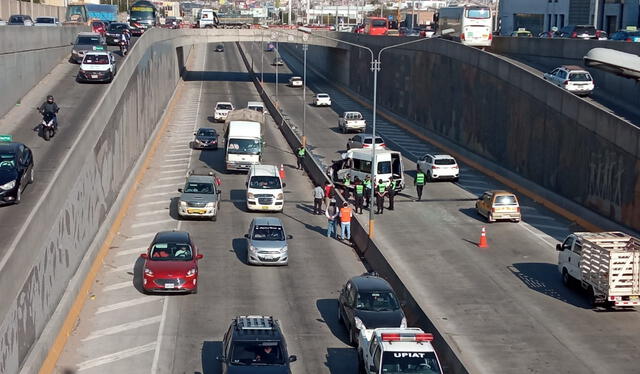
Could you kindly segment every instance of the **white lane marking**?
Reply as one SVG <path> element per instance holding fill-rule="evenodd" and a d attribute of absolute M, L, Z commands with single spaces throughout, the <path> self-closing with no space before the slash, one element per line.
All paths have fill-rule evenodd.
<path fill-rule="evenodd" d="M 172 157 L 170 158 L 168 157 L 163 159 L 163 162 L 167 163 L 171 162 L 180 161 L 190 160 L 189 159 L 188 157 Z"/>
<path fill-rule="evenodd" d="M 178 182 L 173 182 L 175 183 L 164 184 L 151 186 L 145 189 L 149 190 L 154 189 L 159 189 L 163 188 L 179 186 L 183 184 L 184 183 Z"/>
<path fill-rule="evenodd" d="M 171 165 L 175 167 L 176 166 L 182 164 L 187 164 L 188 162 L 189 161 L 185 158 L 181 158 L 183 159 L 175 160 L 165 160 L 161 161 L 163 165 Z"/>
<path fill-rule="evenodd" d="M 102 292 L 107 292 L 121 289 L 130 287 L 134 287 L 131 280 L 127 281 L 113 284 L 103 287 Z"/>
<path fill-rule="evenodd" d="M 529 210 L 536 211 L 538 210 L 534 207 L 528 206 L 521 206 L 523 205 L 520 206 L 521 210 Z"/>
<path fill-rule="evenodd" d="M 186 156 L 190 154 L 188 152 L 184 152 L 182 149 L 179 151 L 170 151 L 166 153 L 166 156 L 170 156 L 175 157 Z"/>
<path fill-rule="evenodd" d="M 186 172 L 182 169 L 176 169 L 174 170 L 160 171 L 160 174 L 180 173 L 186 175 Z"/>
<path fill-rule="evenodd" d="M 104 306 L 98 308 L 95 314 L 101 314 L 117 310 L 131 307 L 139 305 L 163 300 L 163 298 L 156 297 L 150 296 L 143 296 L 138 298 L 125 301 Z"/>
<path fill-rule="evenodd" d="M 134 254 L 140 254 L 146 252 L 148 248 L 146 247 L 136 247 L 138 248 L 134 248 L 125 250 L 118 251 L 115 255 L 117 257 L 129 255 Z"/>
<path fill-rule="evenodd" d="M 141 207 L 154 205 L 159 204 L 166 204 L 170 203 L 170 201 L 164 200 L 157 200 L 159 201 L 154 201 L 137 204 L 136 203 L 136 207 Z"/>
<path fill-rule="evenodd" d="M 490 186 L 491 184 L 486 182 L 478 181 L 474 181 L 470 182 L 462 180 L 461 180 L 457 183 L 461 186 L 465 188 L 474 188 L 472 187 L 479 188 L 486 188 L 486 186 Z"/>
<path fill-rule="evenodd" d="M 161 315 L 156 316 L 140 320 L 126 323 L 99 330 L 94 331 L 80 341 L 88 341 L 100 338 L 105 336 L 112 335 L 119 333 L 146 326 L 158 323 L 161 321 Z"/>
<path fill-rule="evenodd" d="M 162 196 L 174 194 L 174 192 L 167 191 L 168 192 L 162 192 L 146 194 L 146 193 L 141 196 L 143 198 L 159 196 Z M 177 191 L 175 192 L 176 194 L 177 192 Z"/>
<path fill-rule="evenodd" d="M 134 224 L 130 226 L 132 228 L 136 228 L 148 226 L 158 225 L 162 224 L 175 222 L 175 220 L 173 219 L 167 219 L 163 220 L 153 221 L 147 222 L 143 222 Z"/>
<path fill-rule="evenodd" d="M 77 371 L 83 371 L 89 369 L 121 360 L 127 358 L 131 357 L 154 350 L 156 347 L 156 342 L 132 348 L 103 356 L 93 359 L 82 362 L 77 365 Z"/>
<path fill-rule="evenodd" d="M 112 268 L 111 268 L 107 271 L 110 273 L 127 271 L 128 270 L 133 270 L 133 264 L 127 264 L 119 266 Z"/>
<path fill-rule="evenodd" d="M 187 167 L 185 166 L 189 164 L 185 162 L 181 162 L 177 164 L 163 165 L 159 167 L 162 168 L 176 168 L 183 172 L 184 167 Z M 184 166 L 180 168 L 180 165 L 182 165 Z"/>
<path fill-rule="evenodd" d="M 533 230 L 529 227 L 529 224 L 522 224 L 521 222 L 520 226 L 524 228 L 531 233 L 536 236 L 540 239 L 546 243 L 552 248 L 555 250 L 555 244 L 551 243 L 546 239 L 548 237 L 545 235 L 540 233 Z"/>
<path fill-rule="evenodd" d="M 138 217 L 149 216 L 159 214 L 168 212 L 170 210 L 165 208 L 166 209 L 161 209 L 144 212 L 138 213 L 137 212 L 136 217 Z"/>
<path fill-rule="evenodd" d="M 141 239 L 153 237 L 157 234 L 155 233 L 146 233 L 144 234 L 135 235 L 127 238 L 125 239 L 128 241 Z"/>
<path fill-rule="evenodd" d="M 155 349 L 151 370 L 151 374 L 156 374 L 158 371 L 158 367 L 163 338 L 164 338 L 164 332 L 168 306 L 171 299 L 165 295 L 162 313 L 162 317 L 158 331 L 157 340 L 157 345 Z M 201 81 L 199 91 L 196 112 L 193 127 L 194 132 L 197 127 L 200 108 L 202 100 L 202 96 L 204 81 Z M 207 56 L 206 52 L 203 61 L 201 71 L 204 71 L 206 64 Z M 183 222 L 178 220 L 177 229 L 180 230 Z M 193 148 L 189 151 L 193 156 Z M 192 164 L 190 160 L 188 165 Z"/>
<path fill-rule="evenodd" d="M 165 177 L 159 178 L 156 180 L 160 181 L 171 180 L 179 179 L 183 179 L 185 177 L 181 176 L 173 176 L 169 177 Z"/>

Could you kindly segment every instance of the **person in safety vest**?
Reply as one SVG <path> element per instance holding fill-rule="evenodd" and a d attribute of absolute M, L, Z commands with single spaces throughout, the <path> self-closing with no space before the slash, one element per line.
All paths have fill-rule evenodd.
<path fill-rule="evenodd" d="M 371 202 L 371 191 L 372 185 L 371 178 L 368 174 L 363 182 L 363 183 L 365 190 L 365 207 L 368 208 Z"/>
<path fill-rule="evenodd" d="M 351 234 L 350 225 L 351 223 L 352 211 L 347 202 L 344 202 L 342 207 L 339 212 L 341 227 L 341 240 L 350 240 Z"/>
<path fill-rule="evenodd" d="M 386 183 L 383 182 L 380 178 L 377 184 L 376 183 L 375 190 L 377 210 L 376 214 L 383 214 L 384 206 L 384 200 L 387 193 L 387 187 Z"/>
<path fill-rule="evenodd" d="M 300 146 L 296 151 L 297 163 L 297 169 L 299 170 L 303 168 L 303 161 L 306 153 L 306 149 L 304 147 Z"/>
<path fill-rule="evenodd" d="M 397 182 L 396 179 L 392 178 L 388 184 L 387 188 L 388 192 L 387 194 L 389 199 L 389 205 L 388 209 L 390 210 L 394 210 L 394 199 L 396 192 L 396 186 Z"/>
<path fill-rule="evenodd" d="M 423 189 L 423 188 L 425 184 L 425 175 L 419 168 L 416 173 L 416 177 L 414 180 L 414 185 L 416 186 L 416 190 L 418 198 L 417 201 L 420 201 L 422 197 Z"/>
<path fill-rule="evenodd" d="M 355 207 L 355 212 L 358 214 L 362 214 L 365 190 L 363 182 L 357 177 L 356 176 L 354 183 L 354 187 Z"/>

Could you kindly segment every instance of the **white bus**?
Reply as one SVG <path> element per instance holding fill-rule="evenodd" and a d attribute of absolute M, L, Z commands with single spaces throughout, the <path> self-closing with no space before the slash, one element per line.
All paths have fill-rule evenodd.
<path fill-rule="evenodd" d="M 434 15 L 434 20 L 438 25 L 438 34 L 442 35 L 443 30 L 451 30 L 447 34 L 442 37 L 458 41 L 465 45 L 484 48 L 491 46 L 492 40 L 492 32 L 493 22 L 490 8 L 485 6 L 475 5 L 462 5 L 442 8 Z"/>

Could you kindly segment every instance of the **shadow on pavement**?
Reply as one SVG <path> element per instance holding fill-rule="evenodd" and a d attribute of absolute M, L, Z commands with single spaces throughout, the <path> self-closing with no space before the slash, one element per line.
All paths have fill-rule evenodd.
<path fill-rule="evenodd" d="M 196 372 L 193 374 L 217 374 L 222 372 L 221 364 L 217 361 L 217 357 L 221 356 L 223 353 L 223 346 L 221 341 L 204 341 L 202 346 L 201 357 L 202 363 L 203 373 Z"/>
<path fill-rule="evenodd" d="M 346 348 L 327 348 L 326 360 L 325 364 L 332 374 L 357 373 L 358 361 L 357 353 L 356 349 L 344 347 Z"/>
<path fill-rule="evenodd" d="M 132 281 L 134 288 L 143 294 L 145 293 L 143 287 L 143 275 L 144 259 L 138 256 L 133 267 L 133 274 Z M 143 253 L 143 251 L 140 252 Z"/>
<path fill-rule="evenodd" d="M 231 189 L 229 193 L 230 193 L 229 198 L 232 202 L 235 208 L 236 208 L 241 211 L 246 211 L 246 190 L 235 189 Z"/>
<path fill-rule="evenodd" d="M 232 241 L 232 247 L 235 254 L 238 260 L 244 264 L 248 264 L 247 253 L 247 241 L 243 238 L 234 238 Z"/>
<path fill-rule="evenodd" d="M 342 324 L 338 319 L 337 313 L 338 309 L 338 299 L 318 299 L 316 302 L 316 306 L 322 318 L 319 322 L 324 322 L 330 330 L 332 334 L 345 344 L 349 344 L 348 334 L 346 330 Z"/>
<path fill-rule="evenodd" d="M 250 82 L 250 77 L 248 73 L 244 72 L 236 72 L 214 71 L 186 71 L 184 75 L 184 81 L 218 81 L 241 82 Z"/>

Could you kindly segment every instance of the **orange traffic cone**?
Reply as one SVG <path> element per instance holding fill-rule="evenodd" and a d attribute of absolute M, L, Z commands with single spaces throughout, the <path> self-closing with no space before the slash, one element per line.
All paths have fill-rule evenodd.
<path fill-rule="evenodd" d="M 286 176 L 285 173 L 284 168 L 282 163 L 280 166 L 279 173 L 279 175 L 282 180 L 284 180 Z"/>
<path fill-rule="evenodd" d="M 478 247 L 483 248 L 488 248 L 488 245 L 486 236 L 486 232 L 485 227 L 482 227 L 482 229 L 479 244 L 478 242 Z"/>

